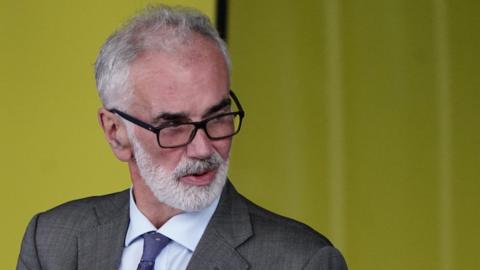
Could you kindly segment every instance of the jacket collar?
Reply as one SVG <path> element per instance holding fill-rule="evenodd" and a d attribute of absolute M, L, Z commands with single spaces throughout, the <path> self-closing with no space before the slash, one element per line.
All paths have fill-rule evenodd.
<path fill-rule="evenodd" d="M 219 204 L 194 253 L 187 268 L 188 270 L 199 269 L 229 269 L 233 270 L 248 269 L 249 265 L 235 249 L 249 239 L 253 234 L 250 218 L 247 206 L 242 198 L 228 180 L 222 193 Z"/>

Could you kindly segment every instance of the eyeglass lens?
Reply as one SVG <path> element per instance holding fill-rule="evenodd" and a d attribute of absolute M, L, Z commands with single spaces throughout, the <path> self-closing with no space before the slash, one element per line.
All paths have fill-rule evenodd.
<path fill-rule="evenodd" d="M 205 127 L 207 135 L 210 139 L 220 139 L 232 136 L 237 132 L 240 126 L 240 116 L 237 114 L 228 114 L 226 115 L 222 115 L 210 119 L 205 123 Z M 163 147 L 173 147 L 188 144 L 193 138 L 192 136 L 195 131 L 195 125 L 186 123 L 170 127 L 162 128 L 158 134 L 158 138 L 159 144 Z"/>

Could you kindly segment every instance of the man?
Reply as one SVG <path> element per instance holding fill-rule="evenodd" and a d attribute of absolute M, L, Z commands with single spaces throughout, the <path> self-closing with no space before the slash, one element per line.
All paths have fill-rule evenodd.
<path fill-rule="evenodd" d="M 160 6 L 147 9 L 135 17 L 109 38 L 102 48 L 96 63 L 97 86 L 103 105 L 98 114 L 101 126 L 115 156 L 128 164 L 133 188 L 122 192 L 70 202 L 35 216 L 29 224 L 22 243 L 17 269 L 67 270 L 72 269 L 315 269 L 347 269 L 343 258 L 327 239 L 307 226 L 264 210 L 239 195 L 227 179 L 227 170 L 232 137 L 240 131 L 244 112 L 237 97 L 230 89 L 229 72 L 230 61 L 225 45 L 204 15 L 193 10 Z"/>

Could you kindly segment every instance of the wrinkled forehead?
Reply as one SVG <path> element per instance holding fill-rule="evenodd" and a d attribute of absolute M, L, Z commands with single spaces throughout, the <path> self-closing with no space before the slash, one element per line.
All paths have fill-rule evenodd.
<path fill-rule="evenodd" d="M 185 112 L 194 117 L 199 116 L 206 110 L 228 96 L 229 86 L 229 80 L 227 66 L 219 49 L 209 40 L 201 38 L 187 45 L 179 48 L 174 51 L 148 51 L 143 53 L 131 64 L 129 76 L 132 89 L 132 95 L 131 110 L 147 115 L 151 117 L 161 112 Z"/>

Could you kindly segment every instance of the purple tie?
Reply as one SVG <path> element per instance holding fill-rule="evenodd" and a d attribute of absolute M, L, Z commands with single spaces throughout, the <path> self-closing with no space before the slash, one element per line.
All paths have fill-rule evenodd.
<path fill-rule="evenodd" d="M 154 270 L 155 259 L 165 246 L 169 243 L 170 239 L 162 234 L 153 231 L 145 233 L 143 236 L 144 240 L 143 252 L 142 257 L 138 265 L 137 270 Z"/>

